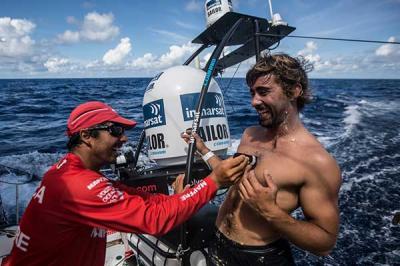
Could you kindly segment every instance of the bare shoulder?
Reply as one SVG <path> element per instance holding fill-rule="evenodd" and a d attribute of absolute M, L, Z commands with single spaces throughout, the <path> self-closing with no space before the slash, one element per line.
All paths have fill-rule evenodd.
<path fill-rule="evenodd" d="M 317 180 L 322 183 L 328 185 L 329 188 L 331 188 L 332 192 L 337 193 L 340 187 L 342 181 L 340 168 L 336 160 L 323 146 L 314 136 L 313 139 L 305 149 L 302 151 L 307 154 L 307 160 L 315 178 L 311 178 L 307 181 Z"/>
<path fill-rule="evenodd" d="M 242 140 L 240 141 L 250 142 L 253 140 L 259 140 L 261 136 L 265 135 L 266 129 L 260 126 L 253 126 L 246 128 L 242 136 Z"/>

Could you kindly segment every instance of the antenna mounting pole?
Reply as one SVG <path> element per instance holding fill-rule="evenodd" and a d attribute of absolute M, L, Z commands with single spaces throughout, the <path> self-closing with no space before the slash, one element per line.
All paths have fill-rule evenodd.
<path fill-rule="evenodd" d="M 269 4 L 269 8 L 270 12 L 271 20 L 273 23 L 273 17 L 272 4 L 272 0 L 268 0 Z"/>

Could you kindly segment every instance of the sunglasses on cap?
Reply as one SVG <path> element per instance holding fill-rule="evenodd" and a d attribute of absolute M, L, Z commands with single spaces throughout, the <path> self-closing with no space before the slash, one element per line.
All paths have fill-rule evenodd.
<path fill-rule="evenodd" d="M 113 124 L 111 125 L 104 125 L 98 126 L 91 128 L 87 129 L 90 130 L 107 130 L 110 134 L 111 135 L 115 137 L 120 137 L 124 134 L 125 130 L 126 129 L 122 126 Z"/>

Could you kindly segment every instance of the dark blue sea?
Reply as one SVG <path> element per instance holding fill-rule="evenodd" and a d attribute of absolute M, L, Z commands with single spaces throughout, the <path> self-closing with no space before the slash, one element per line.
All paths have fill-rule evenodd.
<path fill-rule="evenodd" d="M 296 262 L 300 265 L 400 265 L 400 225 L 392 225 L 391 221 L 395 212 L 400 211 L 400 80 L 311 80 L 314 96 L 314 102 L 305 108 L 301 116 L 306 126 L 337 160 L 342 170 L 343 182 L 340 192 L 340 209 L 341 223 L 340 232 L 336 247 L 330 256 L 321 259 L 309 253 L 294 249 Z M 129 79 L 63 79 L 41 80 L 0 80 L 0 169 L 0 180 L 9 182 L 24 181 L 29 177 L 25 173 L 12 170 L 6 171 L 4 166 L 21 169 L 38 176 L 42 175 L 66 150 L 65 126 L 68 115 L 77 104 L 90 100 L 99 100 L 108 103 L 125 116 L 143 123 L 143 119 L 141 107 L 144 90 L 150 80 L 145 78 L 133 78 Z M 218 80 L 224 93 L 233 143 L 232 152 L 237 148 L 241 134 L 246 127 L 257 124 L 257 115 L 250 105 L 250 97 L 244 79 Z M 8 221 L 15 221 L 15 186 L 0 182 L 0 190 L 3 207 Z M 28 202 L 38 182 L 37 181 L 19 186 L 20 215 Z M 127 134 L 133 144 L 137 141 L 143 126 L 142 124 Z"/>

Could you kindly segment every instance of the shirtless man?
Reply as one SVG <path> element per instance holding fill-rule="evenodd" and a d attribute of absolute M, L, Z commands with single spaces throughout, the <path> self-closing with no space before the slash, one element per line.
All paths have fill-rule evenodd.
<path fill-rule="evenodd" d="M 241 180 L 229 189 L 227 196 L 220 208 L 216 223 L 216 240 L 212 241 L 209 251 L 212 264 L 219 265 L 294 265 L 288 241 L 300 248 L 321 256 L 328 254 L 335 244 L 339 226 L 338 194 L 341 182 L 340 170 L 335 160 L 304 126 L 299 117 L 299 112 L 311 99 L 306 71 L 307 65 L 301 60 L 283 54 L 265 56 L 247 72 L 246 80 L 250 89 L 251 103 L 259 115 L 259 125 L 245 129 L 237 152 L 257 156 L 258 162 L 254 169 L 247 168 Z M 217 156 L 213 156 L 197 134 L 195 136 L 197 150 L 207 158 L 212 168 L 221 162 Z M 300 206 L 305 216 L 306 220 L 298 220 L 289 215 Z M 188 135 L 182 136 L 187 139 Z"/>

